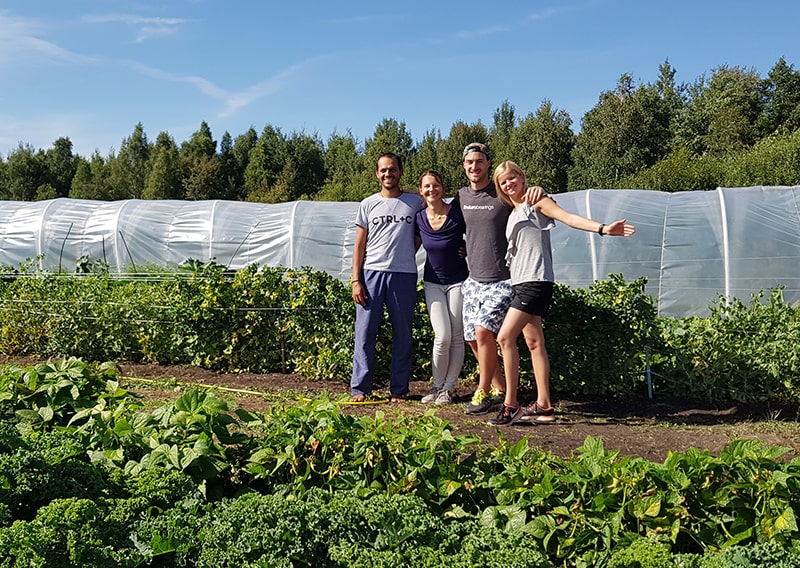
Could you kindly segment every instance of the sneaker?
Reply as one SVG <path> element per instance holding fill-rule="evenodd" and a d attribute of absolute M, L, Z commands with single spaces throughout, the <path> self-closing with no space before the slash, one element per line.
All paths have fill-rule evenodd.
<path fill-rule="evenodd" d="M 553 407 L 546 409 L 540 407 L 536 401 L 523 410 L 522 415 L 518 420 L 525 422 L 551 422 L 555 421 L 555 412 Z"/>
<path fill-rule="evenodd" d="M 432 389 L 429 393 L 422 397 L 421 402 L 426 404 L 430 404 L 436 402 L 439 394 L 441 394 L 437 391 Z"/>
<path fill-rule="evenodd" d="M 441 405 L 452 404 L 453 400 L 452 399 L 452 395 L 449 391 L 445 390 L 441 390 L 436 396 L 435 403 L 437 406 Z"/>
<path fill-rule="evenodd" d="M 504 402 L 505 398 L 505 392 L 500 390 L 496 387 L 492 386 L 490 391 L 489 396 L 492 401 L 494 405 L 499 406 Z"/>
<path fill-rule="evenodd" d="M 505 398 L 505 394 L 497 389 L 493 387 L 489 394 L 480 389 L 475 391 L 470 403 L 467 407 L 466 414 L 474 415 L 487 414 L 503 402 Z"/>
<path fill-rule="evenodd" d="M 489 421 L 489 424 L 494 425 L 510 425 L 517 421 L 522 415 L 522 407 L 520 406 L 515 408 L 502 404 L 501 408 L 497 416 Z"/>
<path fill-rule="evenodd" d="M 487 402 L 487 395 L 484 390 L 478 389 L 474 393 L 472 398 L 465 411 L 466 414 L 483 414 L 488 413 L 488 407 L 485 403 Z"/>

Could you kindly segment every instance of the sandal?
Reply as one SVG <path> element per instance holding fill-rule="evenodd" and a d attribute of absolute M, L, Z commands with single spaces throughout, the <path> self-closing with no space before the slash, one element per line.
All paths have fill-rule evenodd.
<path fill-rule="evenodd" d="M 354 403 L 361 403 L 366 401 L 366 395 L 362 394 L 355 394 L 357 395 L 352 395 L 349 400 L 349 402 Z"/>
<path fill-rule="evenodd" d="M 393 403 L 403 403 L 407 400 L 406 399 L 404 395 L 392 395 L 390 401 Z"/>

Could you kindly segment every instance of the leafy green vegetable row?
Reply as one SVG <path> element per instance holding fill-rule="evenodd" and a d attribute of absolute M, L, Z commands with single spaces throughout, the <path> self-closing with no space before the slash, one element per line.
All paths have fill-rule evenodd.
<path fill-rule="evenodd" d="M 800 510 L 800 458 L 781 460 L 787 450 L 752 441 L 733 441 L 717 456 L 698 450 L 670 454 L 661 464 L 605 450 L 601 441 L 589 437 L 572 458 L 562 459 L 530 448 L 526 440 L 486 448 L 475 437 L 453 435 L 451 426 L 431 412 L 417 419 L 377 411 L 374 417 L 346 414 L 326 397 L 273 406 L 268 412 L 229 411 L 228 404 L 212 391 L 191 390 L 151 412 L 120 388 L 112 365 L 94 365 L 73 359 L 27 367 L 7 366 L 0 374 L 0 566 L 22 566 L 28 557 L 36 565 L 124 565 L 162 556 L 179 565 L 431 566 L 453 556 L 456 565 L 521 566 L 511 556 L 530 565 L 604 566 L 631 546 L 672 555 L 689 554 L 696 560 L 727 549 L 768 545 L 787 554 L 798 547 L 797 515 Z M 57 563 L 52 555 L 69 555 L 71 564 Z M 315 547 L 330 544 L 327 557 Z"/>

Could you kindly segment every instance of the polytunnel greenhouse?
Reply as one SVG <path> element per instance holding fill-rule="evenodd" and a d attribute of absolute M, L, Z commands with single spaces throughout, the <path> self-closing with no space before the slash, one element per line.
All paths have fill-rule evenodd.
<path fill-rule="evenodd" d="M 753 294 L 781 287 L 787 302 L 800 305 L 800 186 L 776 187 L 721 188 L 716 190 L 670 193 L 641 190 L 584 190 L 554 196 L 564 209 L 604 222 L 626 217 L 638 229 L 631 239 L 603 237 L 557 224 L 552 234 L 556 279 L 562 284 L 585 288 L 610 274 L 622 274 L 628 282 L 646 276 L 646 292 L 655 298 L 660 316 L 708 315 L 708 307 L 721 297 L 749 301 Z M 278 204 L 263 204 L 226 201 L 162 201 L 130 200 L 110 202 L 60 198 L 36 202 L 0 202 L 0 265 L 14 268 L 34 258 L 43 270 L 73 272 L 80 259 L 106 262 L 113 273 L 123 275 L 154 266 L 171 267 L 190 259 L 216 262 L 235 270 L 253 264 L 294 268 L 312 266 L 346 282 L 349 277 L 358 203 L 302 201 Z M 425 252 L 418 254 L 421 269 Z"/>

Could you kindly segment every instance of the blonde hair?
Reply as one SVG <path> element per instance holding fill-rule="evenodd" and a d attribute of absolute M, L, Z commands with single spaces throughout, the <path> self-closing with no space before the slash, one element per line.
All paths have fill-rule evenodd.
<path fill-rule="evenodd" d="M 524 185 L 526 182 L 526 177 L 519 165 L 512 161 L 508 160 L 501 163 L 495 168 L 493 176 L 493 182 L 502 201 L 509 205 L 514 206 L 515 204 L 507 194 L 506 192 L 502 190 L 498 181 L 500 178 L 509 174 L 515 174 L 522 177 Z"/>

